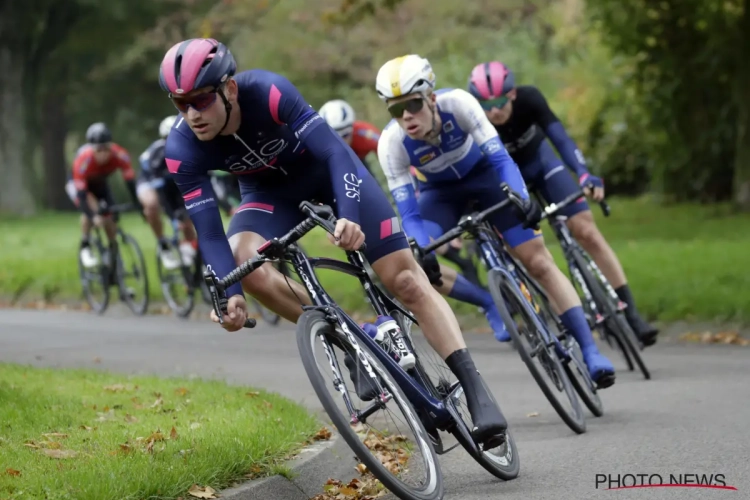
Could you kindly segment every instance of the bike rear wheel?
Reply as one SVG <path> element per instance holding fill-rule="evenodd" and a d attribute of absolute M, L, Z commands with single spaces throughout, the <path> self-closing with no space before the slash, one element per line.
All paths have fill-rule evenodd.
<path fill-rule="evenodd" d="M 98 262 L 97 267 L 86 268 L 81 259 L 79 249 L 78 256 L 79 275 L 84 296 L 91 309 L 98 314 L 103 314 L 108 307 L 110 295 L 110 271 L 109 267 L 106 263 L 106 251 L 99 237 L 92 233 L 89 240 L 89 245 L 92 252 L 96 255 Z"/>
<path fill-rule="evenodd" d="M 376 375 L 384 391 L 371 402 L 360 402 L 351 382 L 352 389 L 348 390 L 350 375 L 342 370 L 345 350 L 350 352 L 354 350 L 348 339 L 335 328 L 321 311 L 306 311 L 299 319 L 297 325 L 297 342 L 302 361 L 312 386 L 331 421 L 352 450 L 372 474 L 399 498 L 411 500 L 437 500 L 443 497 L 442 473 L 434 449 L 422 423 L 413 407 L 401 389 L 393 380 L 387 370 L 363 343 L 358 343 L 362 355 Z M 353 408 L 375 408 L 361 423 L 344 404 L 343 393 L 349 394 Z M 415 485 L 406 484 L 416 474 L 424 474 L 424 480 Z M 386 424 L 390 427 L 384 431 L 372 431 L 371 426 Z M 360 369 L 361 359 L 357 359 L 355 371 Z M 402 432 L 410 432 L 411 436 L 407 439 Z M 333 394 L 340 396 L 338 403 Z M 397 418 L 388 414 L 399 413 Z"/>
<path fill-rule="evenodd" d="M 563 367 L 554 344 L 546 341 L 544 333 L 537 330 L 537 322 L 542 323 L 542 319 L 538 315 L 532 316 L 532 304 L 518 291 L 516 286 L 511 285 L 501 272 L 493 269 L 488 274 L 489 288 L 497 308 L 521 358 L 533 376 L 543 393 L 557 413 L 570 429 L 580 435 L 586 431 L 585 417 L 579 400 L 566 371 Z M 514 311 L 522 322 L 521 329 L 510 313 L 508 305 Z M 569 408 L 565 408 L 565 401 L 569 402 Z M 562 397 L 558 398 L 555 393 L 559 393 Z"/>
<path fill-rule="evenodd" d="M 625 318 L 623 312 L 619 310 L 610 298 L 600 281 L 596 279 L 590 270 L 586 259 L 580 252 L 573 250 L 572 255 L 573 259 L 589 289 L 597 306 L 605 316 L 605 328 L 607 328 L 607 334 L 611 334 L 626 357 L 631 358 L 639 368 L 645 379 L 650 379 L 650 372 L 641 355 L 640 342 Z"/>
<path fill-rule="evenodd" d="M 120 240 L 118 254 L 118 261 L 117 277 L 122 300 L 124 300 L 133 313 L 140 316 L 146 313 L 149 301 L 149 296 L 147 270 L 142 252 L 136 240 L 127 233 L 120 231 Z"/>

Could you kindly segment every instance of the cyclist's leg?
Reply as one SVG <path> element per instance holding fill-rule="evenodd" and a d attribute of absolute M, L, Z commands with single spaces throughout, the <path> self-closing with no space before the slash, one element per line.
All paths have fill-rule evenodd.
<path fill-rule="evenodd" d="M 443 284 L 437 288 L 442 294 L 460 301 L 468 303 L 482 308 L 493 332 L 498 340 L 510 339 L 490 293 L 454 270 L 448 266 L 440 265 Z M 424 220 L 425 228 L 432 239 L 436 239 L 456 225 L 463 212 L 465 200 L 461 193 L 456 189 L 447 193 L 438 189 L 431 189 L 424 187 L 419 199 L 420 212 Z"/>
<path fill-rule="evenodd" d="M 489 442 L 507 428 L 507 422 L 494 402 L 467 349 L 456 317 L 443 297 L 430 284 L 428 278 L 415 259 L 409 247 L 398 218 L 385 195 L 372 177 L 361 167 L 359 172 L 361 180 L 361 205 L 368 208 L 360 213 L 361 227 L 366 236 L 367 247 L 366 256 L 373 269 L 384 285 L 389 290 L 408 308 L 414 313 L 426 338 L 456 376 L 466 393 L 468 405 L 475 427 L 474 436 L 479 442 Z"/>
<path fill-rule="evenodd" d="M 531 275 L 546 291 L 558 309 L 561 321 L 579 343 L 592 378 L 603 388 L 614 383 L 614 369 L 610 361 L 599 352 L 583 310 L 579 297 L 570 281 L 557 266 L 545 245 L 541 232 L 522 228 L 517 217 L 510 207 L 495 214 L 491 222 L 502 234 L 503 238 Z M 483 206 L 490 206 L 502 200 L 503 196 L 498 189 L 494 188 L 499 182 L 486 179 L 481 183 L 477 183 L 477 188 L 481 196 L 480 201 Z M 522 192 L 526 190 L 520 174 L 509 182 L 513 191 Z M 498 174 L 491 172 L 496 178 Z"/>
<path fill-rule="evenodd" d="M 90 234 L 93 227 L 93 220 L 88 217 L 85 213 L 81 213 L 80 218 L 81 238 L 79 248 L 80 259 L 84 267 L 88 268 L 95 267 L 99 262 L 97 255 L 91 250 L 90 243 Z M 97 200 L 89 190 L 86 194 L 86 201 L 94 215 L 98 209 Z M 76 190 L 74 194 L 74 204 L 78 207 L 79 203 Z M 70 197 L 70 191 L 68 193 Z"/>
<path fill-rule="evenodd" d="M 274 191 L 254 192 L 246 194 L 230 222 L 227 234 L 236 262 L 239 264 L 256 255 L 257 248 L 269 239 L 282 236 L 305 217 L 298 207 L 300 199 L 293 199 L 285 196 L 282 189 Z M 304 287 L 292 279 L 288 280 L 270 263 L 266 263 L 242 280 L 243 289 L 269 309 L 295 324 L 302 311 L 300 302 L 310 305 L 310 300 Z"/>
<path fill-rule="evenodd" d="M 143 213 L 157 240 L 162 246 L 162 250 L 167 248 L 164 234 L 159 195 L 155 186 L 148 180 L 142 178 L 138 180 L 136 191 L 138 199 L 143 207 Z"/>
<path fill-rule="evenodd" d="M 654 343 L 658 330 L 644 321 L 638 313 L 621 264 L 615 253 L 599 230 L 594 220 L 593 214 L 585 200 L 579 202 L 564 209 L 560 213 L 568 217 L 567 224 L 573 236 L 591 256 L 623 302 L 628 305 L 625 313 L 629 324 L 640 337 L 649 344 Z M 552 156 L 546 164 L 544 179 L 539 185 L 541 194 L 548 203 L 559 202 L 579 189 L 578 185 L 565 168 L 556 158 L 550 149 L 548 154 Z"/>
<path fill-rule="evenodd" d="M 167 178 L 159 192 L 160 196 L 160 200 L 166 214 L 170 221 L 178 221 L 180 230 L 184 237 L 184 241 L 179 243 L 179 252 L 183 260 L 186 265 L 192 265 L 193 261 L 197 254 L 198 247 L 197 234 L 184 206 L 184 201 L 178 187 L 171 178 Z"/>
<path fill-rule="evenodd" d="M 107 206 L 112 206 L 115 204 L 113 195 L 106 179 L 102 179 L 95 182 L 90 182 L 89 185 L 90 194 L 94 197 L 96 205 L 93 207 L 94 213 L 97 213 L 99 209 L 99 202 L 104 201 Z M 113 216 L 111 214 L 102 218 L 102 225 L 109 241 L 110 247 L 114 247 L 116 244 L 116 232 L 117 226 Z"/>

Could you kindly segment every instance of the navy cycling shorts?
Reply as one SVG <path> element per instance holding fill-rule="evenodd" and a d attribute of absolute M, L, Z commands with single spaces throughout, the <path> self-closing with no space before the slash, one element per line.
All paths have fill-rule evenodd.
<path fill-rule="evenodd" d="M 281 237 L 307 216 L 298 207 L 302 201 L 318 202 L 331 206 L 336 212 L 336 207 L 330 177 L 327 171 L 316 170 L 315 175 L 296 176 L 292 182 L 271 186 L 242 186 L 243 194 L 241 203 L 230 222 L 227 234 L 229 238 L 235 234 L 247 231 L 259 234 L 268 240 L 277 237 Z M 371 264 L 382 257 L 399 250 L 410 248 L 398 218 L 381 188 L 364 166 L 360 166 L 357 171 L 360 181 L 360 225 L 365 237 L 366 249 L 365 256 Z"/>
<path fill-rule="evenodd" d="M 477 166 L 463 179 L 446 183 L 420 183 L 420 194 L 418 199 L 421 215 L 430 238 L 436 239 L 457 225 L 459 219 L 476 205 L 483 210 L 504 201 L 507 197 L 499 187 L 501 180 L 494 168 L 487 166 Z M 523 228 L 518 217 L 510 206 L 493 213 L 488 220 L 509 246 L 514 248 L 541 235 L 541 231 Z"/>
<path fill-rule="evenodd" d="M 519 166 L 525 182 L 530 187 L 536 190 L 546 203 L 558 203 L 581 189 L 569 171 L 555 154 L 548 142 L 543 141 L 537 151 L 535 158 L 532 162 Z M 575 203 L 561 209 L 558 213 L 569 218 L 579 213 L 590 209 L 584 196 Z"/>

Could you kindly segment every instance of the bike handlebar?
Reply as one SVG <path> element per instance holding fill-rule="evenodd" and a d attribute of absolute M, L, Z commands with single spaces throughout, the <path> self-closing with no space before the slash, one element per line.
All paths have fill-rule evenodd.
<path fill-rule="evenodd" d="M 521 196 L 510 188 L 507 183 L 501 183 L 500 188 L 509 196 L 504 200 L 480 212 L 472 214 L 463 218 L 457 226 L 445 233 L 440 237 L 422 249 L 426 253 L 431 252 L 458 237 L 469 229 L 483 223 L 486 218 L 501 209 L 512 203 L 520 208 L 522 201 Z M 555 214 L 560 210 L 580 199 L 584 194 L 581 189 L 558 203 L 554 203 L 542 208 L 542 212 L 540 221 Z"/>
<path fill-rule="evenodd" d="M 224 277 L 219 279 L 209 267 L 204 273 L 204 278 L 211 294 L 215 313 L 219 318 L 219 322 L 223 324 L 223 314 L 226 314 L 228 300 L 225 293 L 227 287 L 234 285 L 268 261 L 281 255 L 284 249 L 299 240 L 317 226 L 321 226 L 329 234 L 334 234 L 337 220 L 330 206 L 321 204 L 317 205 L 304 201 L 299 204 L 299 209 L 308 215 L 305 219 L 281 237 L 268 240 L 257 249 L 257 254 L 238 266 Z M 253 328 L 257 323 L 255 319 L 249 318 L 245 323 L 244 328 Z M 357 251 L 363 251 L 367 248 L 364 242 Z"/>

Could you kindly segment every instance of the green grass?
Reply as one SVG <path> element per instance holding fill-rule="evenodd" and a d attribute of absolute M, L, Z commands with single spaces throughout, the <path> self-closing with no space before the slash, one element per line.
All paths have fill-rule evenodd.
<path fill-rule="evenodd" d="M 209 381 L 117 376 L 97 371 L 40 369 L 0 363 L 0 500 L 40 499 L 115 500 L 154 498 L 171 499 L 183 496 L 192 485 L 209 486 L 217 490 L 250 473 L 267 474 L 279 469 L 277 461 L 297 450 L 319 428 L 319 423 L 301 407 L 277 395 Z"/>
<path fill-rule="evenodd" d="M 645 198 L 635 200 L 611 199 L 612 217 L 604 218 L 597 207 L 595 213 L 597 223 L 621 260 L 640 309 L 651 319 L 670 320 L 731 320 L 750 321 L 750 254 L 750 215 L 734 215 L 726 205 L 705 206 L 689 205 L 662 207 Z M 7 297 L 26 284 L 25 298 L 75 298 L 80 296 L 76 259 L 78 235 L 77 214 L 50 214 L 28 220 L 12 219 L 0 222 L 0 246 L 3 252 L 3 265 L 0 269 L 0 291 Z M 320 278 L 335 299 L 349 310 L 366 309 L 357 280 L 329 271 L 320 271 Z M 160 299 L 161 295 L 155 274 L 153 235 L 137 215 L 124 217 L 124 227 L 138 238 L 146 255 L 153 298 Z M 343 257 L 343 253 L 329 244 L 321 230 L 316 230 L 301 241 L 311 255 Z M 559 264 L 563 264 L 560 251 L 549 229 L 545 226 L 545 238 Z M 459 313 L 477 314 L 472 306 L 451 301 Z"/>

